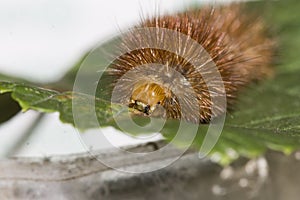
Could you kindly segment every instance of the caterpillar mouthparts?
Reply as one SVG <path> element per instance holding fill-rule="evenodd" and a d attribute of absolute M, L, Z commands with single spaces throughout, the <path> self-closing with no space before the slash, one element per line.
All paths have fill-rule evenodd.
<path fill-rule="evenodd" d="M 240 91 L 251 82 L 263 79 L 272 73 L 271 63 L 274 50 L 274 40 L 268 36 L 267 30 L 262 20 L 244 12 L 242 4 L 233 4 L 228 6 L 210 7 L 204 7 L 200 9 L 190 9 L 180 13 L 150 18 L 142 21 L 135 29 L 144 28 L 166 29 L 183 34 L 203 47 L 210 57 L 201 59 L 202 52 L 197 52 L 193 46 L 187 41 L 170 41 L 169 35 L 159 31 L 150 37 L 149 42 L 151 40 L 175 46 L 175 51 L 171 52 L 165 49 L 154 48 L 150 46 L 132 50 L 131 45 L 138 46 L 145 42 L 146 34 L 130 34 L 122 42 L 120 48 L 124 50 L 131 50 L 117 58 L 111 65 L 110 77 L 114 80 L 112 84 L 118 88 L 119 102 L 128 106 L 132 113 L 149 116 L 160 116 L 168 118 L 181 119 L 192 122 L 208 123 L 212 118 L 226 113 L 227 107 L 232 108 Z M 215 65 L 224 85 L 227 106 L 214 105 L 212 98 L 224 96 L 218 82 L 214 79 L 214 75 L 210 75 L 209 80 L 205 80 L 202 75 L 212 74 L 211 60 Z M 190 60 L 181 56 L 175 52 L 183 52 L 191 58 L 200 57 L 200 64 L 194 65 Z M 207 81 L 211 81 L 213 87 L 209 89 Z M 213 105 L 216 109 L 215 113 L 211 112 Z M 185 113 L 182 112 L 182 105 L 185 106 Z M 115 85 L 122 80 L 120 85 Z"/>

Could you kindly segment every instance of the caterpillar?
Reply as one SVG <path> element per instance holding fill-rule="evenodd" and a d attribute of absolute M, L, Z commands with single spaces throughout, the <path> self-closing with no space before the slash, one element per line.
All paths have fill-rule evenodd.
<path fill-rule="evenodd" d="M 211 74 L 211 69 L 205 60 L 196 66 L 176 53 L 183 51 L 187 54 L 198 54 L 188 42 L 173 44 L 176 48 L 174 53 L 164 49 L 150 48 L 144 48 L 129 50 L 132 44 L 138 46 L 146 36 L 141 34 L 130 34 L 121 42 L 120 49 L 128 51 L 116 59 L 110 66 L 109 75 L 113 81 L 112 86 L 118 88 L 118 102 L 128 106 L 133 114 L 148 116 L 159 116 L 174 119 L 182 119 L 191 122 L 209 123 L 212 118 L 225 114 L 228 109 L 232 109 L 242 89 L 252 82 L 259 81 L 271 75 L 273 71 L 272 64 L 275 42 L 269 34 L 264 21 L 260 18 L 246 12 L 243 5 L 239 4 L 217 6 L 205 6 L 201 8 L 188 9 L 181 12 L 144 19 L 133 29 L 144 28 L 166 29 L 180 33 L 195 41 L 204 48 L 217 68 L 224 86 L 227 103 L 225 107 L 214 105 L 211 98 L 225 95 L 219 92 L 220 88 L 216 86 L 210 91 L 202 74 Z M 150 39 L 163 42 L 168 41 L 168 35 L 158 31 Z M 179 76 L 169 71 L 178 72 L 188 84 L 190 88 L 179 86 L 183 82 Z M 179 99 L 188 106 L 187 112 L 183 113 Z M 169 77 L 172 83 L 164 81 L 163 76 Z M 216 112 L 212 114 L 212 106 L 217 107 Z M 180 91 L 175 95 L 174 90 Z M 201 73 L 196 70 L 200 69 Z"/>

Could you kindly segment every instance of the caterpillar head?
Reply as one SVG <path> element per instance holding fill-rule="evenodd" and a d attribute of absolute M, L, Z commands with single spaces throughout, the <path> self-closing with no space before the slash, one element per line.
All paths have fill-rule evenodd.
<path fill-rule="evenodd" d="M 170 95 L 170 91 L 166 88 L 156 83 L 149 83 L 145 82 L 147 83 L 137 83 L 134 88 L 130 99 L 129 108 L 132 108 L 133 112 L 138 113 L 143 113 L 147 115 L 150 115 L 156 109 L 158 105 L 163 104 L 166 98 L 166 97 Z"/>

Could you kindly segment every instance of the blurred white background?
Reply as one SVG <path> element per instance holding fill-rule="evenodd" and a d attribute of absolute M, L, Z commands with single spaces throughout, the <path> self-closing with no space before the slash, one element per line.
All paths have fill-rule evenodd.
<path fill-rule="evenodd" d="M 157 5 L 161 13 L 179 10 L 194 2 L 199 2 L 200 0 L 108 0 L 0 0 L 0 73 L 6 74 L 44 83 L 58 81 L 82 55 L 100 41 L 107 39 L 110 35 L 118 33 L 120 29 L 124 29 L 139 21 L 141 13 L 154 15 Z M 81 152 L 86 150 L 80 139 L 77 131 L 71 126 L 60 122 L 58 113 L 48 114 L 34 130 L 30 137 L 15 149 L 14 146 L 38 114 L 32 110 L 25 113 L 21 113 L 9 121 L 0 126 L 0 158 L 6 156 L 13 147 L 16 155 L 21 156 L 48 156 L 54 154 L 65 154 Z M 116 131 L 112 128 L 106 128 L 99 132 L 94 130 L 83 133 L 84 137 L 90 138 L 97 143 L 96 148 L 107 148 L 101 144 L 102 134 L 107 135 L 114 145 L 119 146 L 144 142 L 159 139 L 161 135 L 154 135 L 149 138 L 137 140 Z"/>

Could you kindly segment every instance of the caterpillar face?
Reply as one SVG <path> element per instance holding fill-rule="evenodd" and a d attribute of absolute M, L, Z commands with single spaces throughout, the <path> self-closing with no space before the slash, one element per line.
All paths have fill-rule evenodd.
<path fill-rule="evenodd" d="M 134 111 L 138 113 L 143 113 L 147 115 L 149 115 L 155 110 L 158 105 L 163 104 L 166 98 L 166 97 L 170 95 L 166 88 L 163 87 L 158 84 L 154 83 L 137 83 L 132 93 L 130 100 L 129 108 L 133 108 Z"/>

